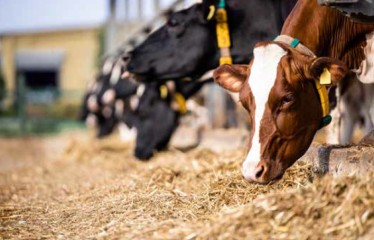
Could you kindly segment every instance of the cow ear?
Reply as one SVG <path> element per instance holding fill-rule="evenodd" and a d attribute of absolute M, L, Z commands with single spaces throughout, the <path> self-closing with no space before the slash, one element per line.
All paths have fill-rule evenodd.
<path fill-rule="evenodd" d="M 239 92 L 247 78 L 248 74 L 248 65 L 228 65 L 226 64 L 219 67 L 214 71 L 213 76 L 215 82 L 225 89 L 231 92 Z"/>
<path fill-rule="evenodd" d="M 334 59 L 326 57 L 321 57 L 313 60 L 309 67 L 309 68 L 308 72 L 310 77 L 314 79 L 320 79 L 321 83 L 324 84 L 338 84 L 345 76 L 348 72 L 348 69 L 346 65 L 341 61 Z"/>

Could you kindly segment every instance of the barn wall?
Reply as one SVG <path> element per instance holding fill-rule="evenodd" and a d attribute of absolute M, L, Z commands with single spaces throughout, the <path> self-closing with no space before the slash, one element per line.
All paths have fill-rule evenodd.
<path fill-rule="evenodd" d="M 99 47 L 99 29 L 86 29 L 82 30 L 64 31 L 26 34 L 12 35 L 8 35 L 2 36 L 1 41 L 2 47 L 3 71 L 7 84 L 7 88 L 11 90 L 15 88 L 15 70 L 15 56 L 17 51 L 38 51 L 49 52 L 58 51 L 63 52 L 64 56 L 59 75 L 59 86 L 61 90 L 84 90 L 88 81 L 92 80 L 96 71 L 96 66 Z"/>

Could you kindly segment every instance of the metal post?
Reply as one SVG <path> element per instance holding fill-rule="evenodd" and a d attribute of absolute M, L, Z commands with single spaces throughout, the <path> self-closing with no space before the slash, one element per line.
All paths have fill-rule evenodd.
<path fill-rule="evenodd" d="M 207 104 L 209 113 L 210 121 L 213 128 L 224 128 L 227 122 L 226 109 L 225 93 L 224 90 L 217 85 L 216 84 L 212 84 L 212 85 L 207 88 L 209 89 L 205 98 L 207 100 Z"/>
<path fill-rule="evenodd" d="M 138 0 L 137 3 L 138 1 L 137 9 L 138 7 L 137 12 L 138 16 L 138 20 L 142 20 L 142 0 Z"/>
<path fill-rule="evenodd" d="M 17 94 L 18 92 L 17 98 L 18 118 L 19 118 L 20 128 L 21 134 L 25 134 L 27 130 L 26 125 L 26 110 L 25 112 L 26 106 L 26 96 L 27 92 L 25 84 L 25 77 L 24 75 L 20 73 L 21 74 L 18 74 L 17 82 L 18 80 L 17 89 Z"/>
<path fill-rule="evenodd" d="M 124 4 L 125 10 L 125 20 L 126 22 L 130 21 L 130 4 L 129 0 L 125 0 Z"/>
<path fill-rule="evenodd" d="M 105 51 L 106 53 L 110 52 L 115 48 L 116 34 L 116 21 L 115 17 L 116 9 L 116 0 L 110 0 L 110 13 L 109 18 L 107 22 L 105 38 Z"/>
<path fill-rule="evenodd" d="M 160 4 L 160 0 L 155 0 L 155 10 L 154 8 L 155 12 L 154 10 L 155 13 L 159 13 L 160 9 L 161 9 Z"/>

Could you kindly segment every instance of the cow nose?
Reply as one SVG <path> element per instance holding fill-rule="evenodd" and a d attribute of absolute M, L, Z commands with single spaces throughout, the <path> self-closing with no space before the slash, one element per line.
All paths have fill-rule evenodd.
<path fill-rule="evenodd" d="M 263 182 L 263 177 L 265 174 L 267 170 L 266 166 L 262 164 L 260 164 L 255 167 L 249 167 L 247 168 L 243 167 L 243 175 L 246 180 L 250 182 L 256 182 L 260 183 Z"/>

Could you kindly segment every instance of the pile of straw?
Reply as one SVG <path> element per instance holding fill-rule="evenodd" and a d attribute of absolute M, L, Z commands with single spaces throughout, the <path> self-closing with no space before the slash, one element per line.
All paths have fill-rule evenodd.
<path fill-rule="evenodd" d="M 374 226 L 374 192 L 372 186 L 372 180 L 374 176 L 333 178 L 327 177 L 321 179 L 315 178 L 309 165 L 300 161 L 289 170 L 281 181 L 266 186 L 249 184 L 243 180 L 240 171 L 241 162 L 245 155 L 245 149 L 235 149 L 218 154 L 208 149 L 197 149 L 188 153 L 182 153 L 175 150 L 157 154 L 154 160 L 146 163 L 137 161 L 132 157 L 132 146 L 110 139 L 103 142 L 72 139 L 63 155 L 34 167 L 29 167 L 1 173 L 0 234 L 3 238 L 57 238 L 61 239 L 82 238 L 165 239 L 231 239 L 247 237 L 253 239 L 312 239 L 325 238 L 344 239 L 365 236 Z"/>

